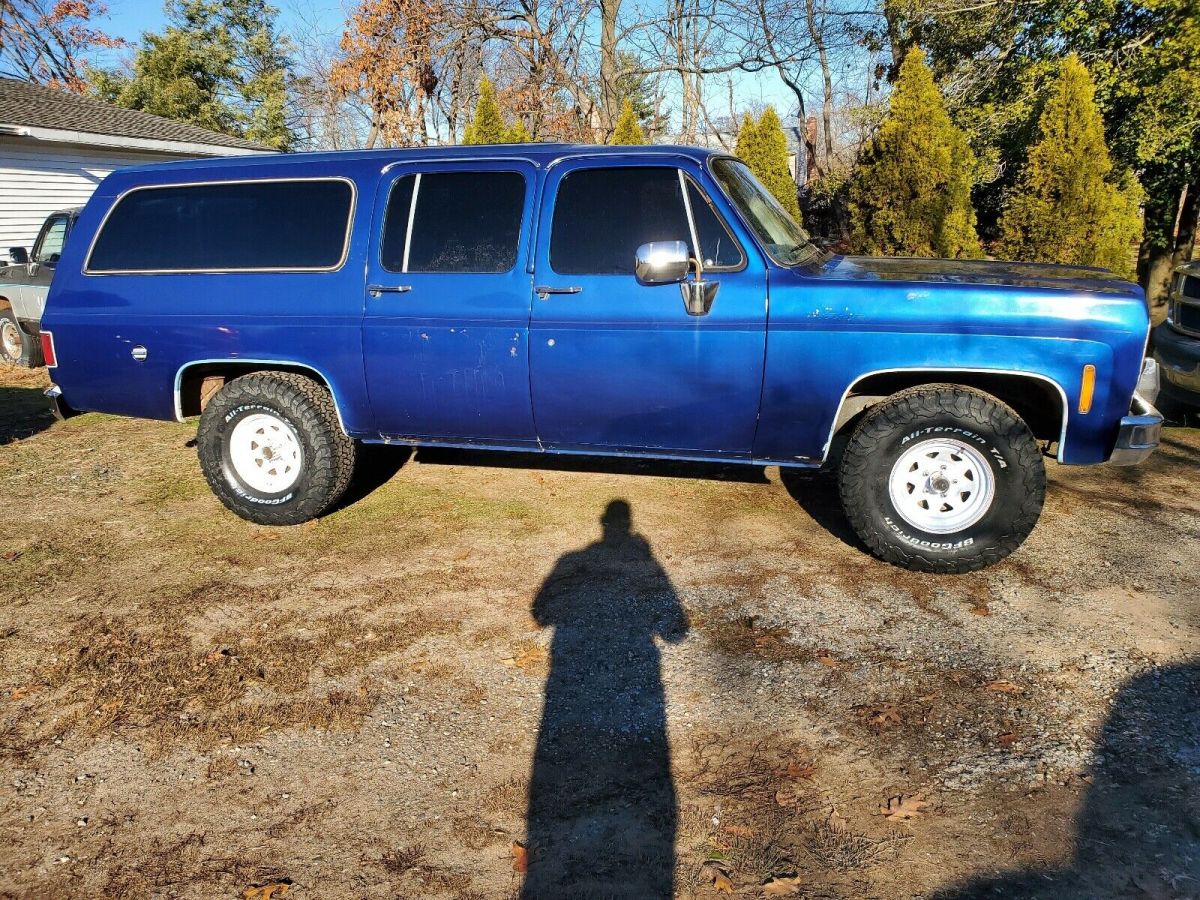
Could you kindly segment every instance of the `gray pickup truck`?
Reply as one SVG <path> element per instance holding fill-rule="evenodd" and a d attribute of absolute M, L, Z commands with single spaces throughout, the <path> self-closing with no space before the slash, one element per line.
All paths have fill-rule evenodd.
<path fill-rule="evenodd" d="M 8 247 L 9 262 L 0 265 L 0 363 L 36 367 L 43 364 L 39 337 L 41 317 L 53 275 L 67 238 L 79 215 L 80 207 L 53 212 L 45 219 L 31 251 L 23 247 Z"/>
<path fill-rule="evenodd" d="M 1179 267 L 1175 273 L 1169 297 L 1166 320 L 1154 329 L 1152 343 L 1162 376 L 1161 391 L 1166 398 L 1180 404 L 1200 409 L 1200 259 Z"/>

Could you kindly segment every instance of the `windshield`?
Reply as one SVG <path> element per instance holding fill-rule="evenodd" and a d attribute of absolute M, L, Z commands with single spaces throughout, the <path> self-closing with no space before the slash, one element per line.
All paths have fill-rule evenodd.
<path fill-rule="evenodd" d="M 804 265 L 818 260 L 822 253 L 811 241 L 808 235 L 770 193 L 762 186 L 743 162 L 729 158 L 719 158 L 712 162 L 713 174 L 731 201 L 738 209 L 772 258 L 781 265 L 790 266 Z"/>

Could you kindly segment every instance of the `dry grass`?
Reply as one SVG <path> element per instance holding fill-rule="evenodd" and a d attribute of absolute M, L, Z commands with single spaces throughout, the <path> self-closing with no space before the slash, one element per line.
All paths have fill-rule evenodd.
<path fill-rule="evenodd" d="M 270 731 L 291 727 L 337 729 L 355 726 L 376 702 L 376 683 L 365 673 L 377 660 L 401 653 L 423 638 L 452 630 L 454 623 L 420 614 L 369 624 L 349 613 L 339 613 L 309 622 L 294 616 L 280 616 L 255 628 L 224 632 L 207 644 L 199 644 L 187 630 L 165 624 L 135 624 L 127 618 L 93 614 L 78 621 L 67 638 L 55 647 L 52 659 L 36 681 L 53 695 L 55 713 L 45 722 L 41 703 L 15 722 L 25 750 L 47 739 L 74 734 L 87 738 L 127 731 L 142 731 L 154 753 L 182 746 L 209 749 L 224 744 L 245 743 Z M 42 723 L 20 727 L 36 714 Z"/>

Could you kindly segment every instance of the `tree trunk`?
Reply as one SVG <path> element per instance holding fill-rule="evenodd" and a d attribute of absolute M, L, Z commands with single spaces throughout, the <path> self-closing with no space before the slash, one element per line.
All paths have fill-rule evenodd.
<path fill-rule="evenodd" d="M 822 122 L 824 130 L 824 153 L 825 157 L 823 171 L 831 171 L 833 157 L 833 93 L 831 73 L 823 33 L 823 21 L 819 27 L 817 20 L 814 0 L 805 0 L 807 22 L 810 34 L 817 49 L 823 84 Z"/>
<path fill-rule="evenodd" d="M 620 65 L 617 50 L 617 22 L 622 0 L 600 0 L 601 18 L 600 64 L 601 98 L 600 110 L 601 124 L 606 139 L 610 136 L 618 116 Z"/>
<path fill-rule="evenodd" d="M 1200 210 L 1200 182 L 1184 185 L 1175 203 L 1158 203 L 1148 200 L 1145 213 L 1145 237 L 1139 250 L 1138 279 L 1146 294 L 1148 304 L 1151 308 L 1165 304 L 1174 267 L 1190 260 L 1194 251 Z"/>

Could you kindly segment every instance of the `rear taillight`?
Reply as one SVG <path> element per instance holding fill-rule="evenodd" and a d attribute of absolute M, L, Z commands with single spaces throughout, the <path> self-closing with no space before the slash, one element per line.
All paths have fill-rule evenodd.
<path fill-rule="evenodd" d="M 44 362 L 47 368 L 55 368 L 57 365 L 53 336 L 51 332 L 42 330 L 40 334 L 41 345 L 43 354 Z"/>

